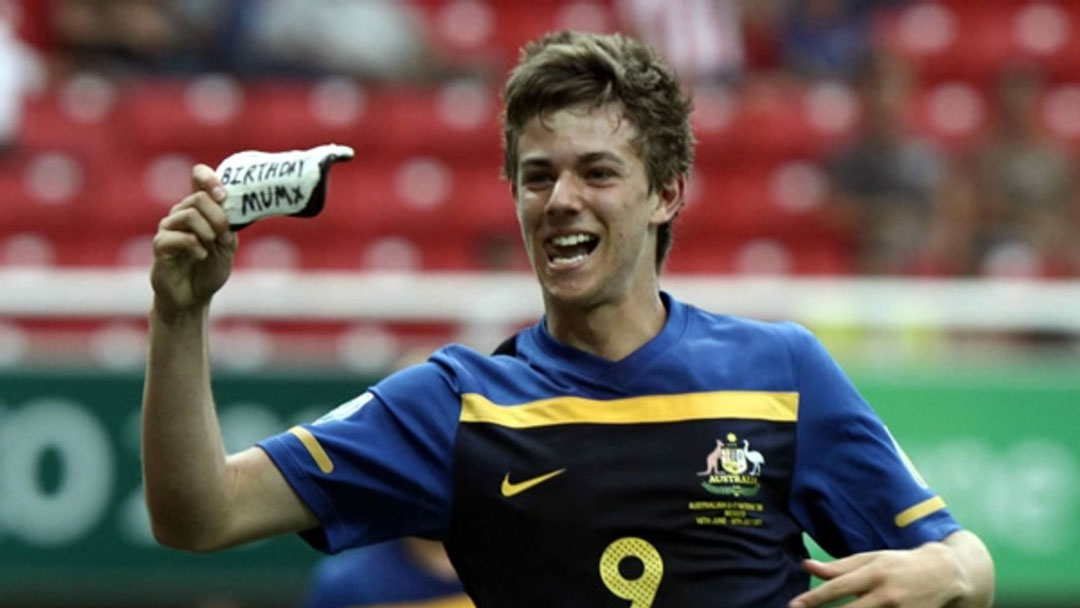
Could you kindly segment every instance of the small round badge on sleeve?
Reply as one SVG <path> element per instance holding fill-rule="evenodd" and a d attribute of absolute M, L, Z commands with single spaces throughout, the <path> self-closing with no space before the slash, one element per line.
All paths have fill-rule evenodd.
<path fill-rule="evenodd" d="M 260 219 L 276 216 L 314 217 L 321 212 L 325 201 L 329 169 L 333 163 L 353 158 L 354 150 L 347 146 L 328 144 L 305 150 L 270 152 L 249 150 L 235 153 L 226 158 L 218 165 L 216 172 L 227 192 L 227 198 L 222 204 L 233 230 L 238 230 Z"/>

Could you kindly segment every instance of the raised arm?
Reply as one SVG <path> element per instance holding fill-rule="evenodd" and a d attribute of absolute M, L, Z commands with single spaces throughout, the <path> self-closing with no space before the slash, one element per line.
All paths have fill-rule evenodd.
<path fill-rule="evenodd" d="M 207 329 L 210 300 L 230 274 L 238 242 L 220 205 L 226 194 L 212 168 L 199 164 L 192 172 L 193 193 L 174 206 L 160 224 L 154 240 L 154 259 L 150 277 L 155 297 L 149 319 L 150 341 L 143 401 L 143 470 L 146 498 L 155 537 L 163 544 L 190 551 L 209 551 L 264 537 L 316 527 L 317 520 L 296 496 L 266 454 L 256 447 L 228 457 L 224 448 L 211 389 Z"/>

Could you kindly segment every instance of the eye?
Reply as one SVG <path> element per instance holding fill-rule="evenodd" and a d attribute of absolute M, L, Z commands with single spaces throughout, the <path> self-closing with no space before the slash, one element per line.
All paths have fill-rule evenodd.
<path fill-rule="evenodd" d="M 534 171 L 532 172 L 526 172 L 521 175 L 520 181 L 522 186 L 532 189 L 544 188 L 550 185 L 554 178 L 548 173 L 540 171 Z"/>
<path fill-rule="evenodd" d="M 606 182 L 618 176 L 617 172 L 607 167 L 591 167 L 585 171 L 585 178 L 591 182 Z"/>

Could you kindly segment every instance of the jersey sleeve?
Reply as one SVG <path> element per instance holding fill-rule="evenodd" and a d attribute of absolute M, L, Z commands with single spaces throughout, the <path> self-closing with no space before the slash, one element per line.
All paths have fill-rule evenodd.
<path fill-rule="evenodd" d="M 811 537 L 832 556 L 840 556 L 869 550 L 911 548 L 926 542 L 940 540 L 960 528 L 946 508 L 944 501 L 926 485 L 880 419 L 816 338 L 806 329 L 792 325 L 791 345 L 800 397 L 796 437 L 796 459 L 790 500 L 792 513 Z"/>
<path fill-rule="evenodd" d="M 313 423 L 301 425 L 259 443 L 295 491 L 321 522 L 320 528 L 302 533 L 302 537 L 316 548 L 331 552 L 407 535 L 442 538 L 449 528 L 452 475 L 453 439 L 460 411 L 453 370 L 433 357 L 432 361 L 395 373 L 356 398 L 341 405 Z"/>

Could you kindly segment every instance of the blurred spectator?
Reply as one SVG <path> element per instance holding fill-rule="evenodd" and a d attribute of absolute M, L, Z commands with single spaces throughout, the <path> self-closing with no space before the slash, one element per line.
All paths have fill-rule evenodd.
<path fill-rule="evenodd" d="M 15 145 L 21 121 L 24 96 L 42 84 L 44 79 L 44 68 L 41 60 L 32 48 L 24 44 L 16 34 L 21 12 L 19 4 L 11 0 L 0 0 L 0 156 Z"/>
<path fill-rule="evenodd" d="M 884 5 L 897 4 L 903 0 L 795 0 L 788 2 L 782 30 L 781 46 L 785 65 L 792 73 L 811 78 L 849 80 L 856 76 L 856 72 L 867 60 L 872 50 L 872 33 L 873 19 L 878 8 Z"/>
<path fill-rule="evenodd" d="M 0 11 L 8 15 L 10 21 L 16 23 L 16 31 L 18 38 L 41 53 L 45 53 L 53 47 L 53 39 L 51 23 L 51 16 L 53 12 L 53 2 L 43 2 L 39 0 L 3 0 L 0 4 L 4 6 Z"/>
<path fill-rule="evenodd" d="M 179 7 L 182 3 L 168 0 L 57 0 L 52 8 L 53 38 L 71 70 L 91 70 L 113 74 L 144 74 L 199 68 L 195 44 L 194 26 Z"/>
<path fill-rule="evenodd" d="M 858 84 L 863 106 L 863 121 L 856 140 L 832 159 L 830 167 L 834 194 L 833 214 L 843 230 L 854 241 L 857 271 L 873 274 L 913 273 L 924 261 L 935 221 L 941 212 L 942 197 L 947 181 L 946 159 L 931 142 L 912 136 L 907 127 L 906 113 L 910 106 L 912 75 L 908 66 L 895 56 L 882 54 L 874 56 L 861 73 Z"/>
<path fill-rule="evenodd" d="M 1022 67 L 1004 71 L 996 90 L 997 120 L 989 139 L 975 158 L 978 213 L 975 240 L 975 250 L 980 272 L 985 274 L 1034 275 L 1080 275 L 1080 228 L 1076 206 L 1078 201 L 1075 159 L 1046 135 L 1039 127 L 1036 104 L 1042 93 L 1043 82 L 1037 72 Z"/>
<path fill-rule="evenodd" d="M 616 0 L 616 7 L 625 29 L 657 49 L 686 82 L 732 80 L 741 75 L 744 64 L 744 53 L 741 26 L 742 1 L 738 0 Z"/>
<path fill-rule="evenodd" d="M 223 39 L 228 40 L 234 69 L 243 73 L 300 74 L 344 74 L 370 80 L 418 80 L 442 77 L 444 68 L 431 50 L 421 17 L 411 2 L 386 0 L 245 0 L 230 7 L 232 28 Z"/>
<path fill-rule="evenodd" d="M 786 0 L 758 0 L 751 2 L 741 2 L 741 23 L 746 71 L 751 73 L 772 72 L 781 68 L 783 62 L 779 43 L 781 26 L 787 13 Z"/>
<path fill-rule="evenodd" d="M 473 604 L 464 593 L 462 587 L 441 543 L 417 538 L 406 538 L 351 550 L 325 558 L 316 566 L 304 604 L 304 608 L 339 608 L 394 605 L 406 603 L 417 608 L 424 606 L 443 608 L 472 608 Z"/>
<path fill-rule="evenodd" d="M 303 76 L 334 74 L 374 80 L 419 80 L 455 75 L 431 51 L 422 19 L 411 2 L 384 0 L 235 0 L 226 3 L 213 0 L 57 0 L 52 17 L 56 42 L 72 69 L 88 69 L 109 73 L 157 74 L 220 71 L 242 75 Z"/>

